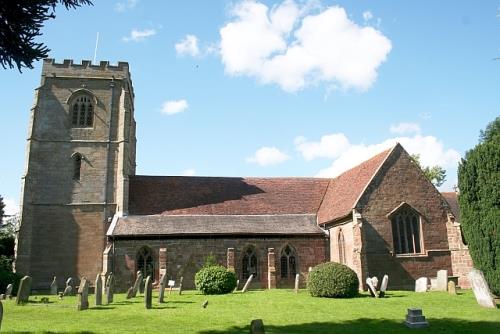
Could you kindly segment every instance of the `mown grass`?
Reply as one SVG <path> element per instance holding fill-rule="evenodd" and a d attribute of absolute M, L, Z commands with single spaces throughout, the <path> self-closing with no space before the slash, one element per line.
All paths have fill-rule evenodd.
<path fill-rule="evenodd" d="M 98 307 L 93 306 L 94 300 L 90 300 L 91 308 L 84 311 L 76 311 L 76 297 L 65 297 L 62 302 L 55 296 L 49 296 L 50 304 L 38 303 L 42 296 L 31 297 L 30 302 L 22 306 L 16 306 L 13 300 L 3 301 L 4 311 L 2 333 L 188 333 L 212 334 L 248 333 L 250 320 L 262 318 L 267 333 L 281 333 L 285 334 L 304 333 L 415 333 L 403 325 L 407 307 L 421 307 L 430 324 L 429 328 L 416 330 L 420 333 L 500 333 L 500 309 L 484 309 L 477 305 L 472 292 L 468 291 L 452 296 L 444 292 L 420 293 L 393 291 L 388 293 L 387 298 L 375 299 L 363 294 L 359 297 L 351 299 L 336 299 L 312 298 L 305 289 L 296 294 L 289 290 L 272 290 L 268 291 L 253 291 L 216 296 L 204 296 L 195 291 L 184 292 L 182 296 L 176 294 L 166 295 L 166 303 L 159 304 L 154 294 L 153 309 L 145 309 L 142 296 L 127 301 L 124 294 L 116 294 L 114 304 Z M 208 307 L 202 308 L 202 302 L 209 300 Z"/>

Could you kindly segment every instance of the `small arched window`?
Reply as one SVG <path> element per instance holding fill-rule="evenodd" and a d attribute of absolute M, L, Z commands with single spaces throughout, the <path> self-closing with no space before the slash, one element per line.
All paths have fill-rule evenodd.
<path fill-rule="evenodd" d="M 92 127 L 94 118 L 94 107 L 92 103 L 92 98 L 87 94 L 82 94 L 77 97 L 74 101 L 72 105 L 71 110 L 72 114 L 71 115 L 72 127 Z"/>
<path fill-rule="evenodd" d="M 281 272 L 281 278 L 289 279 L 293 279 L 297 273 L 297 258 L 295 253 L 293 249 L 288 245 L 281 252 L 280 262 Z"/>
<path fill-rule="evenodd" d="M 338 246 L 339 258 L 339 262 L 342 264 L 346 264 L 346 260 L 345 243 L 343 232 L 340 228 L 338 235 Z"/>
<path fill-rule="evenodd" d="M 396 254 L 417 254 L 422 253 L 421 226 L 421 217 L 415 210 L 405 203 L 393 214 L 391 218 L 393 237 L 394 249 Z"/>
<path fill-rule="evenodd" d="M 81 174 L 82 155 L 79 153 L 77 153 L 72 156 L 73 162 L 73 180 L 78 181 L 80 180 Z"/>
<path fill-rule="evenodd" d="M 136 261 L 137 271 L 140 271 L 144 277 L 150 276 L 154 281 L 154 263 L 151 249 L 149 247 L 145 246 L 141 248 L 140 248 L 138 252 L 137 251 Z"/>
<path fill-rule="evenodd" d="M 245 279 L 249 278 L 253 273 L 254 277 L 254 280 L 257 276 L 257 258 L 256 253 L 254 247 L 248 247 L 245 251 L 243 256 L 242 263 L 242 273 L 243 277 L 241 278 Z"/>

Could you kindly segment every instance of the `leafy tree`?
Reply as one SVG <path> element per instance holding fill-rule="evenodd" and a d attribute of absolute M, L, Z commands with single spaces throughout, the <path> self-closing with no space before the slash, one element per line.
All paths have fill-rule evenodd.
<path fill-rule="evenodd" d="M 50 50 L 42 43 L 34 42 L 35 37 L 40 36 L 43 25 L 46 20 L 55 18 L 55 9 L 57 4 L 62 4 L 68 9 L 73 9 L 82 5 L 92 5 L 91 0 L 5 0 L 0 2 L 0 63 L 4 69 L 8 67 L 13 68 L 16 66 L 20 72 L 23 67 L 33 68 L 33 62 L 41 59 L 47 57 Z"/>
<path fill-rule="evenodd" d="M 435 166 L 429 166 L 423 167 L 420 162 L 420 155 L 418 154 L 413 154 L 415 155 L 411 155 L 412 160 L 421 168 L 424 174 L 427 178 L 430 181 L 437 187 L 439 187 L 445 182 L 446 178 L 446 171 L 441 167 L 437 165 Z"/>
<path fill-rule="evenodd" d="M 500 174 L 500 121 L 498 117 L 480 133 L 480 143 L 466 153 L 465 157 L 459 165 L 458 174 L 460 216 L 462 230 L 468 243 L 469 251 L 475 267 L 483 271 L 490 288 L 494 294 L 500 295 Z"/>
<path fill-rule="evenodd" d="M 0 226 L 1 226 L 5 212 L 4 211 L 5 205 L 3 201 L 3 198 L 0 194 Z"/>

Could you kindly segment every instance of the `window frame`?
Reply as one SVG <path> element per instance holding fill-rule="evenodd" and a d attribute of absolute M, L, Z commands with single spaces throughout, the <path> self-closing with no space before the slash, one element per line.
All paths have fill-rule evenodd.
<path fill-rule="evenodd" d="M 79 89 L 73 93 L 67 101 L 68 107 L 68 115 L 70 127 L 73 129 L 93 129 L 95 124 L 95 113 L 97 104 L 97 100 L 93 93 L 86 89 Z M 78 101 L 83 98 L 86 98 L 86 101 Z M 83 105 L 85 108 L 81 109 Z"/>
<path fill-rule="evenodd" d="M 298 254 L 295 248 L 291 244 L 287 244 L 281 249 L 279 258 L 280 268 L 280 273 L 279 278 L 285 280 L 290 280 L 295 279 L 295 275 L 300 273 L 298 258 Z M 283 258 L 287 259 L 286 260 L 286 271 L 285 275 L 283 275 L 285 271 L 283 269 Z M 293 258 L 294 264 L 294 273 L 290 270 L 291 266 L 291 262 L 289 261 Z M 289 249 L 289 253 L 287 255 L 286 250 Z"/>
<path fill-rule="evenodd" d="M 420 212 L 407 203 L 403 202 L 387 215 L 391 227 L 392 247 L 392 254 L 397 257 L 417 257 L 426 255 L 423 229 L 424 217 Z M 418 234 L 418 244 L 415 240 L 415 232 L 413 228 L 413 224 L 410 220 L 410 228 L 413 233 L 411 232 L 413 252 L 405 252 L 402 244 L 404 240 L 401 239 L 402 235 L 399 229 L 401 223 L 406 224 L 403 233 L 406 238 L 406 242 L 408 242 L 408 233 L 406 221 L 395 221 L 402 213 L 403 210 L 407 215 L 409 214 L 416 216 L 417 220 L 416 222 L 418 226 L 417 230 Z M 407 243 L 406 248 L 408 251 L 411 249 Z M 419 252 L 417 252 L 417 244 L 419 248 Z M 401 250 L 401 252 L 397 251 Z"/>
<path fill-rule="evenodd" d="M 243 252 L 242 254 L 241 263 L 240 261 L 242 271 L 241 274 L 243 280 L 247 279 L 251 276 L 250 275 L 254 274 L 253 280 L 254 279 L 258 278 L 259 263 L 257 254 L 256 247 L 252 245 L 250 245 L 245 247 Z M 255 259 L 255 266 L 253 272 L 251 272 L 252 266 L 252 260 L 253 256 Z"/>
<path fill-rule="evenodd" d="M 151 270 L 151 277 L 154 282 L 156 274 L 156 269 L 155 262 L 156 264 L 154 253 L 152 248 L 146 245 L 144 245 L 137 250 L 135 258 L 135 265 L 136 269 L 135 272 L 140 271 L 145 279 L 148 275 L 148 264 Z M 140 268 L 139 262 L 142 257 L 144 263 L 143 268 Z M 147 261 L 148 258 L 150 258 L 150 262 Z"/>

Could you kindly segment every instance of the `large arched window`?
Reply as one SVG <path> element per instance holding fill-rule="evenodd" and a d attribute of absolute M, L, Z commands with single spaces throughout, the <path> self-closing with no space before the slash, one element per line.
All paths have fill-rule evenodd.
<path fill-rule="evenodd" d="M 291 246 L 287 245 L 283 249 L 281 253 L 280 260 L 281 278 L 288 279 L 293 279 L 297 273 L 297 257 L 295 252 Z"/>
<path fill-rule="evenodd" d="M 242 262 L 242 273 L 243 277 L 241 278 L 245 279 L 249 278 L 252 273 L 254 276 L 254 280 L 257 276 L 257 258 L 255 250 L 255 248 L 251 246 L 244 251 Z"/>
<path fill-rule="evenodd" d="M 92 127 L 94 118 L 94 107 L 92 102 L 92 98 L 87 94 L 81 94 L 74 100 L 71 106 L 71 117 L 72 127 Z"/>
<path fill-rule="evenodd" d="M 72 155 L 73 163 L 73 180 L 78 181 L 80 180 L 81 174 L 81 170 L 82 156 L 80 153 L 76 153 Z"/>
<path fill-rule="evenodd" d="M 346 260 L 345 243 L 344 237 L 342 229 L 340 229 L 338 235 L 338 241 L 337 239 L 339 258 L 339 262 L 342 264 L 346 264 Z"/>
<path fill-rule="evenodd" d="M 146 246 L 142 247 L 142 249 L 141 247 L 137 253 L 136 260 L 137 271 L 141 271 L 143 277 L 151 276 L 154 281 L 154 275 L 155 271 L 154 270 L 154 262 L 152 252 L 150 248 Z"/>
<path fill-rule="evenodd" d="M 416 211 L 404 202 L 391 216 L 392 229 L 393 235 L 394 250 L 396 254 L 417 254 L 422 253 L 421 226 L 421 217 Z"/>

